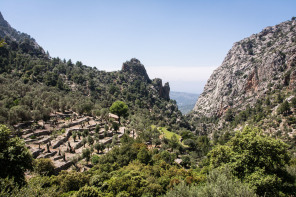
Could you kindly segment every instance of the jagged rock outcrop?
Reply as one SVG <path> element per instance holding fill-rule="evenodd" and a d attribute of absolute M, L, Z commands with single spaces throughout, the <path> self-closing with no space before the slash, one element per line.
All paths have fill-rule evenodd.
<path fill-rule="evenodd" d="M 259 97 L 260 99 L 267 91 L 274 88 L 279 89 L 284 86 L 295 89 L 296 83 L 296 20 L 291 20 L 272 27 L 267 27 L 261 32 L 244 39 L 234 44 L 232 48 L 228 53 L 221 66 L 216 69 L 211 76 L 204 87 L 204 91 L 200 96 L 194 108 L 195 113 L 201 115 L 209 117 L 214 116 L 221 116 L 230 108 L 235 108 L 242 109 L 248 104 L 253 105 Z"/>
<path fill-rule="evenodd" d="M 151 81 L 148 75 L 144 66 L 138 59 L 134 58 L 133 57 L 130 61 L 126 61 L 122 66 L 122 72 L 130 74 L 134 74 L 134 75 L 142 77 L 144 80 L 148 82 Z"/>
<path fill-rule="evenodd" d="M 121 72 L 122 72 L 129 75 L 129 76 L 135 80 L 139 79 L 139 78 L 144 81 L 150 83 L 151 81 L 148 75 L 144 66 L 138 59 L 134 58 L 133 58 L 129 61 L 125 61 L 127 62 L 123 63 Z M 162 84 L 162 80 L 158 78 L 156 78 L 152 80 L 152 84 L 159 94 L 160 97 L 165 99 L 168 100 L 170 99 L 169 95 L 170 91 L 170 87 L 168 82 L 164 84 L 164 87 Z"/>
<path fill-rule="evenodd" d="M 154 86 L 158 92 L 160 96 L 161 97 L 167 100 L 171 99 L 170 98 L 169 96 L 170 92 L 170 87 L 168 82 L 163 85 L 165 86 L 162 86 L 162 80 L 158 78 L 154 78 L 152 82 Z"/>

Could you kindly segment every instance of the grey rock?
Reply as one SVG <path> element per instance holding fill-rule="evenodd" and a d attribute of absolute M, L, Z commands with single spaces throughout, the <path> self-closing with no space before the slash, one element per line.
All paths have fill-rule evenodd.
<path fill-rule="evenodd" d="M 266 28 L 261 32 L 253 35 L 238 42 L 234 43 L 233 47 L 228 53 L 221 66 L 214 71 L 208 80 L 203 92 L 199 97 L 194 108 L 195 114 L 208 117 L 217 116 L 221 116 L 230 108 L 244 109 L 247 104 L 253 105 L 259 98 L 263 98 L 269 87 L 272 89 L 281 87 L 288 84 L 291 88 L 295 87 L 296 81 L 295 64 L 296 66 L 296 20 L 291 21 L 287 21 L 275 26 Z"/>

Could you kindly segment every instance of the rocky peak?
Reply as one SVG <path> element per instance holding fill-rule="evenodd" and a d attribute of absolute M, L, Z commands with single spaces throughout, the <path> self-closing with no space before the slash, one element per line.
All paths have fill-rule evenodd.
<path fill-rule="evenodd" d="M 10 27 L 10 26 L 6 20 L 4 18 L 1 12 L 0 13 L 0 26 L 8 28 L 6 27 Z"/>
<path fill-rule="evenodd" d="M 11 27 L 7 21 L 4 18 L 0 11 L 0 39 L 3 38 L 5 38 L 5 42 L 9 44 L 12 42 L 17 42 L 17 45 L 16 44 L 12 44 L 15 46 L 20 45 L 18 47 L 22 49 L 23 51 L 32 55 L 41 56 L 47 57 L 43 48 L 39 46 L 37 42 L 27 34 L 23 33 L 20 32 Z"/>
<path fill-rule="evenodd" d="M 145 81 L 149 82 L 150 80 L 147 73 L 145 68 L 143 64 L 137 59 L 136 58 L 132 58 L 130 61 L 126 61 L 122 66 L 122 70 L 121 71 L 125 73 L 132 74 L 142 77 Z"/>
<path fill-rule="evenodd" d="M 164 98 L 164 99 L 168 100 L 171 98 L 169 97 L 170 91 L 170 87 L 168 82 L 164 84 L 164 87 L 162 84 L 162 80 L 158 78 L 154 78 L 152 82 L 154 86 L 159 93 L 160 97 Z"/>
<path fill-rule="evenodd" d="M 235 43 L 232 48 L 228 53 L 221 66 L 216 69 L 212 74 L 204 88 L 204 92 L 200 96 L 193 110 L 198 114 L 209 117 L 214 116 L 221 116 L 230 108 L 235 108 L 242 109 L 248 104 L 252 105 L 260 98 L 264 96 L 269 89 L 280 88 L 284 86 L 295 87 L 296 77 L 296 22 L 294 19 L 272 27 L 268 27 L 264 29 L 259 33 L 251 36 Z"/>

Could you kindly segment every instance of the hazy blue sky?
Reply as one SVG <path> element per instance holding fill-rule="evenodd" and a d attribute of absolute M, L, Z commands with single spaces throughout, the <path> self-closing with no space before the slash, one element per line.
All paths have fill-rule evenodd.
<path fill-rule="evenodd" d="M 279 0 L 275 1 L 269 0 L 231 0 L 226 1 L 219 0 L 197 1 L 181 0 L 123 0 L 119 1 L 107 0 L 103 1 L 77 0 L 0 0 L 0 10 L 7 21 L 15 28 L 32 36 L 44 49 L 49 51 L 50 56 L 82 61 L 86 65 L 109 71 L 114 70 L 120 70 L 123 62 L 134 57 L 138 58 L 145 66 L 150 78 L 158 77 L 170 82 L 171 90 L 197 93 L 201 93 L 204 85 L 213 70 L 220 65 L 233 43 L 260 31 L 267 26 L 272 26 L 284 21 L 290 20 L 292 16 L 296 16 L 296 0 Z"/>

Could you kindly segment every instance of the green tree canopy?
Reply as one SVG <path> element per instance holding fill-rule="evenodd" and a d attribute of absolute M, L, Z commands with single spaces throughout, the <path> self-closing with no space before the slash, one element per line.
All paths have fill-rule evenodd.
<path fill-rule="evenodd" d="M 120 117 L 127 117 L 128 115 L 128 106 L 122 101 L 115 101 L 110 108 L 110 112 L 115 114 L 118 115 L 119 119 L 119 125 L 120 123 Z"/>
<path fill-rule="evenodd" d="M 288 146 L 280 140 L 263 135 L 258 129 L 252 129 L 246 126 L 242 132 L 237 132 L 235 136 L 225 145 L 217 145 L 208 155 L 211 168 L 216 168 L 228 164 L 233 169 L 234 175 L 241 179 L 246 180 L 255 190 L 257 194 L 270 196 L 277 195 L 279 191 L 290 190 L 286 188 L 285 182 L 289 181 L 285 170 L 285 166 L 291 160 L 287 150 Z"/>
<path fill-rule="evenodd" d="M 6 44 L 3 38 L 1 41 L 0 39 L 0 47 L 6 46 L 4 45 Z"/>
<path fill-rule="evenodd" d="M 148 164 L 151 158 L 151 157 L 146 147 L 142 147 L 138 153 L 137 156 L 137 158 L 141 163 Z"/>
<path fill-rule="evenodd" d="M 34 162 L 34 171 L 39 174 L 42 175 L 50 176 L 54 174 L 54 169 L 55 167 L 51 159 L 47 158 L 39 158 L 41 159 L 36 159 Z"/>
<path fill-rule="evenodd" d="M 289 101 L 284 101 L 278 108 L 277 110 L 279 114 L 282 114 L 287 115 L 290 111 L 290 106 L 288 102 Z"/>
<path fill-rule="evenodd" d="M 24 174 L 27 169 L 32 170 L 33 168 L 33 160 L 32 156 L 29 151 L 25 145 L 24 141 L 17 137 L 11 137 L 11 131 L 4 125 L 0 125 L 0 177 L 3 178 L 9 177 L 10 178 L 14 178 L 14 180 L 20 183 L 23 183 L 24 179 Z"/>

